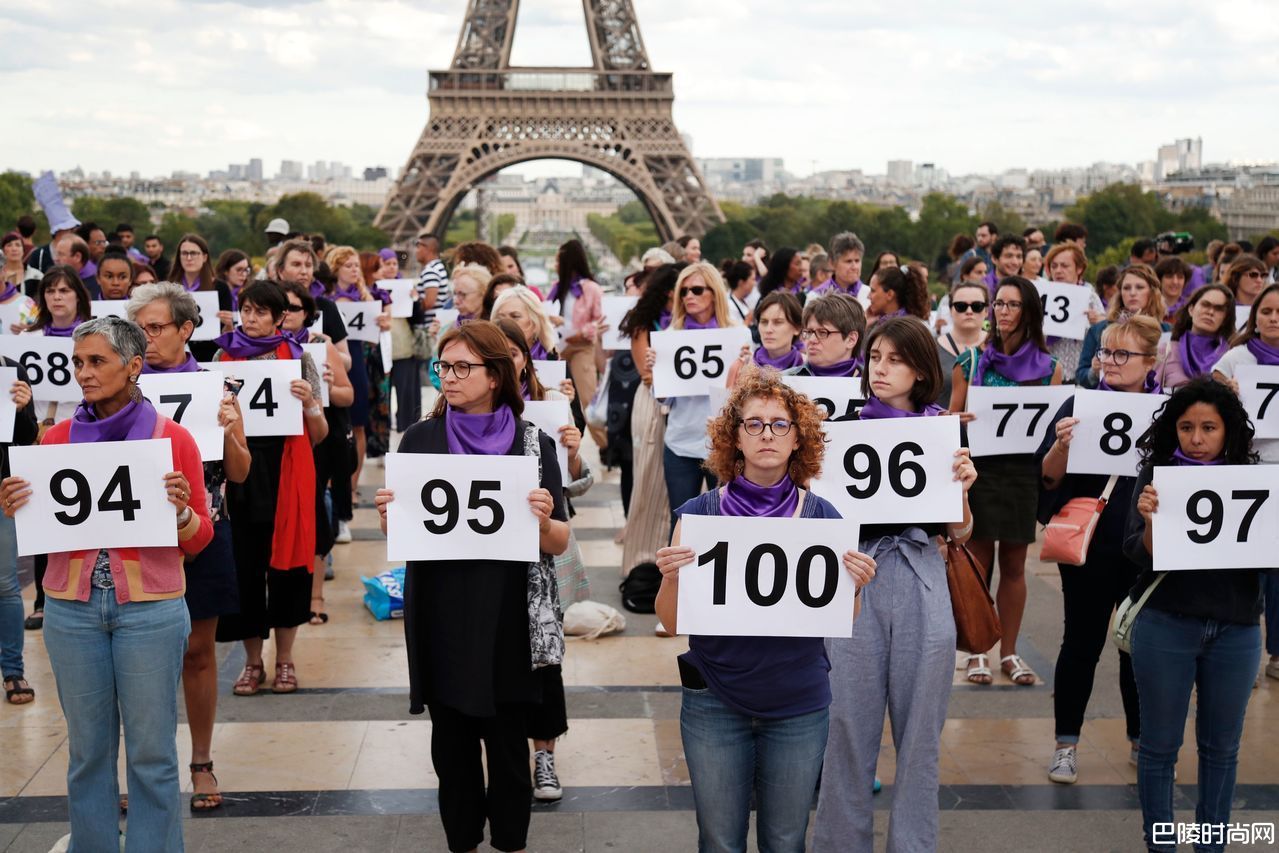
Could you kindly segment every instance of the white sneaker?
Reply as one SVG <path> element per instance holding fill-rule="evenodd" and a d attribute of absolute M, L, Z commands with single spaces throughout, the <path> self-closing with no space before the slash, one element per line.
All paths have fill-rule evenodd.
<path fill-rule="evenodd" d="M 655 624 L 654 633 L 655 636 L 663 638 L 671 638 L 676 636 L 666 628 L 660 620 Z"/>
<path fill-rule="evenodd" d="M 1077 780 L 1076 746 L 1068 746 L 1055 750 L 1048 774 L 1050 781 L 1063 784 L 1074 784 Z"/>
<path fill-rule="evenodd" d="M 534 798 L 538 800 L 559 800 L 562 796 L 562 789 L 555 770 L 553 753 L 545 750 L 537 750 L 534 754 L 535 765 L 534 776 Z"/>
<path fill-rule="evenodd" d="M 348 544 L 352 542 L 352 535 L 348 523 L 344 520 L 339 520 L 337 533 L 334 540 L 336 544 Z"/>

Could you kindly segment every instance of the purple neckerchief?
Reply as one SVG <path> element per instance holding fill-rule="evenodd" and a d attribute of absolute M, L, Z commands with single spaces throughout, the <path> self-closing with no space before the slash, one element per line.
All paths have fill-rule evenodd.
<path fill-rule="evenodd" d="M 1279 349 L 1265 343 L 1257 336 L 1246 342 L 1247 349 L 1256 357 L 1258 364 L 1265 365 L 1274 365 L 1279 364 Z"/>
<path fill-rule="evenodd" d="M 1156 377 L 1156 372 L 1152 370 L 1145 377 L 1141 391 L 1136 393 L 1153 393 L 1157 394 L 1162 393 L 1162 388 Z M 1105 383 L 1104 374 L 1099 381 L 1098 390 L 1109 391 L 1118 391 Z"/>
<path fill-rule="evenodd" d="M 828 292 L 833 291 L 847 294 L 856 297 L 864 285 L 860 280 L 856 281 L 847 289 L 843 288 L 832 276 L 823 283 L 819 285 L 811 291 L 812 296 L 822 295 Z"/>
<path fill-rule="evenodd" d="M 762 346 L 754 351 L 753 360 L 756 365 L 773 367 L 779 370 L 784 370 L 798 366 L 803 363 L 803 347 L 797 339 L 793 343 L 791 348 L 782 355 L 776 358 L 769 355 L 766 349 Z"/>
<path fill-rule="evenodd" d="M 324 283 L 314 279 L 309 283 L 309 289 L 310 295 L 314 298 L 319 298 L 325 295 L 326 289 Z"/>
<path fill-rule="evenodd" d="M 11 282 L 6 282 L 4 290 L 0 294 L 0 303 L 8 301 L 18 290 L 17 286 Z"/>
<path fill-rule="evenodd" d="M 143 397 L 130 401 L 116 413 L 105 418 L 99 418 L 91 405 L 82 400 L 75 410 L 71 420 L 68 439 L 72 443 L 86 443 L 102 441 L 136 440 L 149 439 L 153 436 L 158 415 L 151 403 Z"/>
<path fill-rule="evenodd" d="M 232 288 L 228 285 L 231 294 L 232 312 L 238 312 L 239 308 L 239 289 Z"/>
<path fill-rule="evenodd" d="M 144 361 L 142 368 L 142 374 L 149 374 L 180 373 L 200 372 L 201 369 L 198 362 L 193 354 L 187 353 L 187 359 L 179 365 L 172 367 L 156 368 Z"/>
<path fill-rule="evenodd" d="M 997 272 L 992 266 L 982 280 L 987 286 L 993 300 L 998 288 L 999 277 Z"/>
<path fill-rule="evenodd" d="M 446 435 L 450 454 L 489 455 L 504 455 L 511 450 L 515 438 L 516 420 L 510 407 L 502 405 L 495 412 L 483 414 L 467 414 L 450 407 L 445 416 Z"/>
<path fill-rule="evenodd" d="M 381 301 L 385 305 L 389 305 L 393 298 L 390 292 L 380 288 L 376 284 L 371 288 L 372 295 Z"/>
<path fill-rule="evenodd" d="M 456 318 L 455 325 L 459 327 L 465 324 L 473 321 L 477 319 L 477 314 L 463 314 L 459 312 Z"/>
<path fill-rule="evenodd" d="M 823 366 L 816 365 L 810 362 L 806 365 L 808 370 L 813 376 L 827 376 L 850 377 L 858 374 L 862 367 L 862 360 L 860 355 L 850 359 Z"/>
<path fill-rule="evenodd" d="M 202 280 L 198 276 L 194 282 L 189 282 L 183 274 L 179 283 L 189 292 L 195 292 L 200 290 Z"/>
<path fill-rule="evenodd" d="M 1178 342 L 1180 358 L 1183 369 L 1187 376 L 1192 377 L 1208 375 L 1213 367 L 1230 348 L 1229 341 L 1223 337 L 1211 337 L 1187 331 Z"/>
<path fill-rule="evenodd" d="M 360 291 L 358 284 L 353 284 L 348 287 L 341 287 L 336 289 L 332 295 L 332 299 L 339 300 L 343 299 L 355 302 L 363 301 L 363 296 Z"/>
<path fill-rule="evenodd" d="M 1223 464 L 1223 459 L 1219 457 L 1209 460 L 1203 461 L 1194 459 L 1184 454 L 1179 446 L 1173 453 L 1172 458 L 1175 465 L 1182 466 L 1211 466 Z"/>
<path fill-rule="evenodd" d="M 309 342 L 310 335 L 310 331 L 309 327 L 303 326 L 300 330 L 294 331 L 284 331 L 283 334 L 300 344 L 305 344 Z"/>
<path fill-rule="evenodd" d="M 531 401 L 531 391 L 528 379 L 523 377 L 521 380 L 521 396 L 526 401 Z"/>
<path fill-rule="evenodd" d="M 936 416 L 944 413 L 945 409 L 939 405 L 932 403 L 925 405 L 921 411 L 910 411 L 898 409 L 885 403 L 877 397 L 871 396 L 865 403 L 860 411 L 859 418 L 864 420 L 873 419 L 928 416 Z"/>
<path fill-rule="evenodd" d="M 663 310 L 658 320 L 658 326 L 657 330 L 663 330 L 668 328 L 672 318 L 672 314 L 670 310 Z"/>
<path fill-rule="evenodd" d="M 804 280 L 801 279 L 788 286 L 785 283 L 778 289 L 796 296 L 800 295 L 803 291 L 803 286 Z"/>
<path fill-rule="evenodd" d="M 568 283 L 568 291 L 576 298 L 581 298 L 583 289 L 580 276 L 575 275 Z M 557 301 L 561 299 L 561 282 L 557 281 L 553 288 L 547 301 Z"/>
<path fill-rule="evenodd" d="M 95 276 L 98 270 L 98 266 L 95 261 L 90 260 L 80 271 L 79 274 L 82 280 Z"/>
<path fill-rule="evenodd" d="M 972 385 L 981 385 L 986 372 L 992 369 L 1007 379 L 1019 383 L 1031 381 L 1053 375 L 1053 365 L 1051 357 L 1028 340 L 1023 342 L 1015 352 L 1010 354 L 1003 353 L 992 340 L 983 350 L 979 358 Z"/>
<path fill-rule="evenodd" d="M 798 505 L 799 491 L 797 486 L 787 473 L 777 483 L 767 486 L 757 485 L 740 474 L 727 484 L 721 494 L 719 505 L 721 515 L 728 516 L 761 517 L 786 517 L 793 516 Z"/>
<path fill-rule="evenodd" d="M 719 328 L 717 318 L 713 315 L 704 324 L 697 321 L 690 315 L 686 314 L 683 320 L 683 324 L 682 328 L 685 330 L 696 330 L 715 329 Z"/>
<path fill-rule="evenodd" d="M 257 338 L 247 335 L 241 326 L 214 339 L 219 348 L 235 359 L 251 359 L 277 350 L 281 343 L 287 343 L 293 358 L 301 358 L 304 351 L 299 343 L 287 335 L 276 334 Z"/>
<path fill-rule="evenodd" d="M 550 360 L 550 354 L 545 347 L 540 339 L 535 339 L 530 348 L 530 354 L 532 359 L 537 360 Z"/>
<path fill-rule="evenodd" d="M 75 330 L 83 321 L 77 318 L 70 327 L 60 328 L 49 326 L 44 327 L 43 334 L 48 336 L 68 338 L 72 336 Z"/>
<path fill-rule="evenodd" d="M 905 309 L 899 308 L 897 311 L 882 315 L 876 318 L 875 322 L 878 323 L 888 319 L 900 317 L 905 317 L 909 316 Z"/>

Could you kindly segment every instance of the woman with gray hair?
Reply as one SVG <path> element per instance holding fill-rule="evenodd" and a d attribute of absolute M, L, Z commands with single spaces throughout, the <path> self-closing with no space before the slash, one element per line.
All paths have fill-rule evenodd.
<path fill-rule="evenodd" d="M 217 418 L 223 430 L 223 460 L 203 463 L 203 477 L 214 534 L 211 542 L 199 555 L 187 561 L 187 588 L 185 597 L 192 625 L 183 662 L 182 681 L 192 745 L 190 768 L 193 789 L 190 807 L 195 812 L 219 807 L 222 801 L 210 756 L 217 701 L 216 632 L 219 616 L 239 613 L 239 596 L 230 522 L 225 507 L 224 483 L 242 483 L 247 479 L 251 461 L 238 400 L 234 392 L 224 390 Z M 142 374 L 164 373 L 175 374 L 204 372 L 186 347 L 200 316 L 194 297 L 177 283 L 156 283 L 135 288 L 127 307 L 128 317 L 144 331 L 147 341 Z"/>
<path fill-rule="evenodd" d="M 131 793 L 126 850 L 158 849 L 180 852 L 183 848 L 176 747 L 177 689 L 190 622 L 183 594 L 185 587 L 184 558 L 197 555 L 213 539 L 199 451 L 193 438 L 183 427 L 158 413 L 137 388 L 147 349 L 146 335 L 134 324 L 116 317 L 105 317 L 80 324 L 73 333 L 75 374 L 85 396 L 70 419 L 47 430 L 42 445 L 168 438 L 171 444 L 173 468 L 164 478 L 168 498 L 175 508 L 178 545 L 166 547 L 112 548 L 50 553 L 43 584 L 47 597 L 44 637 L 69 735 L 68 804 L 73 849 L 115 849 L 119 821 L 117 767 L 121 723 L 124 729 L 128 788 Z M 0 507 L 13 518 L 31 499 L 33 484 L 12 475 L 0 482 Z"/>

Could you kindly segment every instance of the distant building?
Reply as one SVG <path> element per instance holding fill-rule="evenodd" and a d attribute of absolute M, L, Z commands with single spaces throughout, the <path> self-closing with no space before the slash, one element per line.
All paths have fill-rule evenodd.
<path fill-rule="evenodd" d="M 1176 172 L 1195 171 L 1202 169 L 1202 138 L 1190 139 L 1177 139 L 1173 144 L 1159 146 L 1155 167 L 1155 180 L 1163 180 Z"/>
<path fill-rule="evenodd" d="M 887 165 L 887 176 L 889 183 L 901 187 L 907 187 L 912 185 L 914 175 L 913 162 L 909 160 L 888 160 Z"/>
<path fill-rule="evenodd" d="M 784 161 L 780 158 L 708 158 L 697 161 L 707 181 L 740 182 L 768 182 L 777 180 L 784 170 Z"/>
<path fill-rule="evenodd" d="M 263 160 L 259 158 L 251 158 L 246 171 L 246 176 L 249 181 L 260 182 L 264 180 Z"/>
<path fill-rule="evenodd" d="M 363 180 L 368 181 L 372 181 L 389 177 L 387 167 L 379 166 L 377 167 L 371 167 L 363 169 Z"/>
<path fill-rule="evenodd" d="M 304 172 L 303 165 L 300 161 L 282 160 L 277 178 L 281 180 L 285 180 L 302 181 Z"/>

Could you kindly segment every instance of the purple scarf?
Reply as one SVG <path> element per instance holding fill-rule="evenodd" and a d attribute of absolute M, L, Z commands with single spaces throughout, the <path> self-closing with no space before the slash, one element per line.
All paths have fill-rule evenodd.
<path fill-rule="evenodd" d="M 325 295 L 326 291 L 325 285 L 321 282 L 313 278 L 309 286 L 309 291 L 312 297 L 317 299 Z"/>
<path fill-rule="evenodd" d="M 515 438 L 516 420 L 510 407 L 502 406 L 495 411 L 487 414 L 467 414 L 450 407 L 445 416 L 446 435 L 450 454 L 495 455 L 504 455 L 510 452 Z"/>
<path fill-rule="evenodd" d="M 58 328 L 51 326 L 44 327 L 43 334 L 48 336 L 68 338 L 72 336 L 74 331 L 83 321 L 77 318 L 70 327 Z"/>
<path fill-rule="evenodd" d="M 1259 364 L 1264 365 L 1275 365 L 1279 364 L 1279 350 L 1265 343 L 1258 337 L 1254 337 L 1246 343 L 1247 348 L 1256 358 Z"/>
<path fill-rule="evenodd" d="M 850 377 L 861 371 L 862 367 L 862 360 L 860 355 L 850 359 L 823 366 L 815 365 L 810 360 L 806 367 L 813 376 L 821 376 Z"/>
<path fill-rule="evenodd" d="M 194 282 L 188 282 L 184 274 L 181 278 L 180 283 L 188 292 L 196 292 L 200 290 L 201 282 L 201 278 L 198 276 Z"/>
<path fill-rule="evenodd" d="M 98 418 L 92 406 L 82 400 L 75 410 L 71 420 L 68 440 L 72 443 L 86 443 L 104 441 L 137 440 L 150 439 L 154 433 L 158 415 L 151 403 L 144 398 L 129 401 L 120 411 L 106 418 Z"/>
<path fill-rule="evenodd" d="M 540 339 L 536 339 L 529 348 L 532 360 L 550 360 L 550 353 L 548 352 Z"/>
<path fill-rule="evenodd" d="M 944 413 L 945 409 L 939 405 L 932 403 L 925 405 L 921 411 L 911 411 L 901 410 L 890 406 L 882 401 L 877 397 L 871 396 L 862 407 L 859 417 L 863 420 L 869 420 L 885 418 L 915 417 L 926 416 L 936 416 Z"/>
<path fill-rule="evenodd" d="M 1211 337 L 1187 331 L 1178 342 L 1181 364 L 1187 376 L 1196 377 L 1209 374 L 1215 364 L 1230 348 L 1229 341 L 1224 338 Z"/>
<path fill-rule="evenodd" d="M 1196 460 L 1184 454 L 1179 446 L 1174 452 L 1172 457 L 1174 465 L 1183 466 L 1211 466 L 1223 464 L 1224 460 L 1219 457 L 1211 460 L 1204 461 Z"/>
<path fill-rule="evenodd" d="M 358 284 L 353 284 L 348 287 L 340 287 L 335 290 L 332 297 L 335 301 L 344 299 L 355 302 L 363 301 L 363 297 L 359 289 Z"/>
<path fill-rule="evenodd" d="M 567 283 L 567 290 L 576 298 L 581 298 L 583 290 L 581 283 L 581 277 L 576 275 Z M 547 301 L 557 301 L 562 299 L 563 282 L 557 281 L 553 288 Z M 561 303 L 561 311 L 563 307 Z"/>
<path fill-rule="evenodd" d="M 187 357 L 184 362 L 174 367 L 156 368 L 144 361 L 142 368 L 142 374 L 148 374 L 184 373 L 199 372 L 201 371 L 199 364 L 193 354 L 187 353 Z"/>
<path fill-rule="evenodd" d="M 213 340 L 220 348 L 232 357 L 238 359 L 251 359 L 275 351 L 281 343 L 287 343 L 294 359 L 300 358 L 304 352 L 299 342 L 287 335 L 276 334 L 257 338 L 251 337 L 244 332 L 242 327 L 237 327 L 232 332 L 223 334 Z"/>
<path fill-rule="evenodd" d="M 832 276 L 811 291 L 813 295 L 821 295 L 833 291 L 839 293 L 844 293 L 856 297 L 864 285 L 860 280 L 856 281 L 847 289 L 843 288 Z"/>
<path fill-rule="evenodd" d="M 891 313 L 882 315 L 876 318 L 875 322 L 878 323 L 893 318 L 909 316 L 905 309 L 901 308 Z"/>
<path fill-rule="evenodd" d="M 6 282 L 4 290 L 0 294 L 0 303 L 8 301 L 18 290 L 17 286 L 11 282 Z"/>
<path fill-rule="evenodd" d="M 239 312 L 239 289 L 233 289 L 228 285 L 231 294 L 232 312 Z"/>
<path fill-rule="evenodd" d="M 753 358 L 754 363 L 759 366 L 767 366 L 782 370 L 800 366 L 803 362 L 802 345 L 797 339 L 788 351 L 776 358 L 770 356 L 765 348 L 761 346 L 754 351 Z"/>
<path fill-rule="evenodd" d="M 771 486 L 758 485 L 739 475 L 726 485 L 721 495 L 719 505 L 721 515 L 728 516 L 761 517 L 792 517 L 799 501 L 799 489 L 788 474 Z"/>
<path fill-rule="evenodd" d="M 691 316 L 686 314 L 684 318 L 683 325 L 683 330 L 696 330 L 715 329 L 719 328 L 717 319 L 713 314 L 708 321 L 704 323 L 700 323 Z"/>
<path fill-rule="evenodd" d="M 658 330 L 664 330 L 668 328 L 672 318 L 672 314 L 670 310 L 666 310 L 664 309 L 658 319 Z"/>
<path fill-rule="evenodd" d="M 300 344 L 305 344 L 309 342 L 310 334 L 309 327 L 303 326 L 299 331 L 284 331 L 283 333 L 286 337 L 290 338 Z"/>
<path fill-rule="evenodd" d="M 982 385 L 981 381 L 987 371 L 992 369 L 1007 379 L 1019 383 L 1031 381 L 1053 375 L 1053 365 L 1051 357 L 1037 348 L 1031 341 L 1027 340 L 1012 354 L 1005 354 L 996 345 L 993 340 L 981 352 L 975 373 L 973 385 Z"/>

